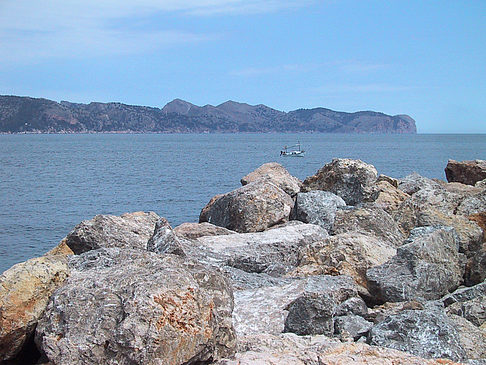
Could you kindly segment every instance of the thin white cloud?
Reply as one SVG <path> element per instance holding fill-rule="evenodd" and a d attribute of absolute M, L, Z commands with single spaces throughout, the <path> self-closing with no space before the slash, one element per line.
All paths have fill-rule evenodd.
<path fill-rule="evenodd" d="M 162 13 L 173 13 L 185 16 L 205 16 L 227 14 L 263 13 L 302 6 L 310 4 L 312 0 L 245 0 L 141 0 L 134 2 L 115 0 L 84 1 L 76 0 L 17 0 L 15 1 L 0 1 L 0 65 L 10 62 L 35 62 L 47 58 L 58 57 L 62 58 L 69 57 L 133 54 L 149 50 L 156 50 L 170 45 L 190 43 L 219 39 L 223 35 L 192 31 L 183 31 L 176 29 L 139 30 L 115 29 L 110 25 L 113 21 L 155 16 Z"/>
<path fill-rule="evenodd" d="M 250 67 L 238 70 L 231 71 L 230 76 L 249 77 L 256 77 L 264 75 L 279 74 L 287 72 L 304 72 L 309 70 L 308 66 L 296 64 L 288 64 L 284 65 L 278 65 L 266 67 Z"/>
<path fill-rule="evenodd" d="M 317 92 L 323 94 L 331 94 L 354 93 L 375 93 L 394 92 L 409 91 L 415 88 L 411 86 L 395 85 L 385 84 L 371 83 L 369 84 L 348 84 L 326 85 L 320 86 L 312 89 L 313 92 Z"/>

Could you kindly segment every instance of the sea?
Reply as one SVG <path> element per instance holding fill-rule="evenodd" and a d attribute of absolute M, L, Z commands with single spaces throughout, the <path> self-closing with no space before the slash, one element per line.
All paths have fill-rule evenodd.
<path fill-rule="evenodd" d="M 173 227 L 185 222 L 197 222 L 200 210 L 214 195 L 227 192 L 239 187 L 241 178 L 266 162 L 278 161 L 292 174 L 301 179 L 311 175 L 334 158 L 357 158 L 374 165 L 379 173 L 399 178 L 415 172 L 430 178 L 445 179 L 444 169 L 449 159 L 461 160 L 486 159 L 486 135 L 438 135 L 428 134 L 406 135 L 326 134 L 269 134 L 38 134 L 0 135 L 0 273 L 19 262 L 41 255 L 58 244 L 79 222 L 92 218 L 98 214 L 118 214 L 137 211 L 154 211 L 167 219 Z M 281 157 L 280 152 L 284 145 L 292 145 L 299 142 L 306 153 L 304 158 Z"/>

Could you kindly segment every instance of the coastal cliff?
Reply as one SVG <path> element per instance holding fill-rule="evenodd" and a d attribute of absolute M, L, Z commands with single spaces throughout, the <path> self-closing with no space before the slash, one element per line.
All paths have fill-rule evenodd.
<path fill-rule="evenodd" d="M 267 163 L 242 178 L 240 188 L 215 196 L 201 209 L 199 223 L 185 223 L 173 229 L 167 220 L 152 212 L 127 213 L 120 216 L 100 215 L 80 223 L 52 250 L 40 257 L 15 265 L 0 276 L 0 361 L 23 364 L 212 364 L 216 365 L 287 364 L 313 365 L 326 364 L 477 364 L 486 362 L 486 180 L 480 180 L 486 172 L 484 161 L 449 161 L 446 171 L 457 170 L 452 182 L 426 178 L 415 173 L 398 179 L 379 174 L 375 167 L 360 160 L 334 159 L 302 182 L 277 163 Z"/>
<path fill-rule="evenodd" d="M 263 105 L 251 105 L 229 101 L 217 106 L 208 105 L 201 107 L 179 99 L 173 100 L 161 109 L 152 107 L 129 105 L 118 103 L 102 103 L 94 102 L 87 104 L 72 103 L 65 101 L 57 102 L 45 99 L 14 96 L 0 96 L 0 133 L 87 133 L 94 132 L 189 133 L 224 132 L 311 132 L 336 133 L 416 133 L 415 121 L 407 115 L 390 116 L 379 112 L 363 111 L 353 113 L 339 112 L 324 108 L 300 109 L 286 113 Z"/>

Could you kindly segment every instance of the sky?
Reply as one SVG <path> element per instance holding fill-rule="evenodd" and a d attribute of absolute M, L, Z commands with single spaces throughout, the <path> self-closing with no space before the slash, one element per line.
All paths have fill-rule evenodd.
<path fill-rule="evenodd" d="M 376 0 L 143 0 L 130 2 L 122 0 L 0 0 L 0 94 L 28 96 L 87 103 L 92 101 L 125 103 L 161 107 L 177 97 L 199 105 L 217 105 L 228 100 L 265 105 L 285 111 L 303 108 L 322 107 L 342 111 L 374 110 L 393 115 L 408 114 L 416 120 L 419 133 L 486 133 L 486 1 Z"/>

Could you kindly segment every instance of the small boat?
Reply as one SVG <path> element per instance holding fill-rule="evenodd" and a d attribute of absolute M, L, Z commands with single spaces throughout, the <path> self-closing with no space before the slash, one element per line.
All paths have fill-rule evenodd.
<path fill-rule="evenodd" d="M 296 143 L 298 144 L 291 146 L 284 146 L 282 150 L 280 152 L 280 156 L 289 157 L 304 157 L 305 155 L 305 151 L 301 149 L 300 141 Z M 293 148 L 297 148 L 298 149 L 293 149 Z"/>

